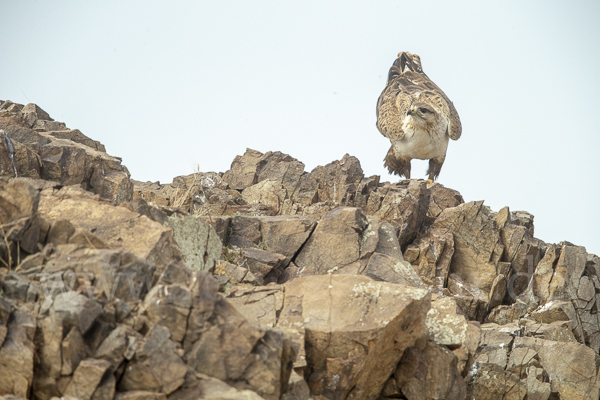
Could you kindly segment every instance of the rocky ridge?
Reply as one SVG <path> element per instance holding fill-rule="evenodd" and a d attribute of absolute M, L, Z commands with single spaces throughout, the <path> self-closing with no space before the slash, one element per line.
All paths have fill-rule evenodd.
<path fill-rule="evenodd" d="M 149 399 L 502 399 L 597 399 L 600 395 L 600 321 L 597 310 L 600 299 L 600 258 L 571 243 L 550 244 L 534 237 L 533 215 L 523 211 L 491 210 L 481 202 L 466 202 L 456 190 L 418 180 L 382 183 L 378 176 L 365 177 L 359 161 L 350 155 L 306 173 L 303 163 L 284 153 L 249 150 L 234 159 L 226 173 L 200 172 L 175 178 L 171 184 L 133 181 L 119 158 L 108 155 L 103 145 L 53 119 L 36 104 L 23 105 L 0 101 L 0 298 L 0 398 Z"/>

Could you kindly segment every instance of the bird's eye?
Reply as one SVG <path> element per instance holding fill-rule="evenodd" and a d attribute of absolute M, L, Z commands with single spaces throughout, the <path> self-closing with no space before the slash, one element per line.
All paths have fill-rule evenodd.
<path fill-rule="evenodd" d="M 424 114 L 428 112 L 429 112 L 429 110 L 425 108 L 420 108 L 420 112 L 422 112 Z"/>

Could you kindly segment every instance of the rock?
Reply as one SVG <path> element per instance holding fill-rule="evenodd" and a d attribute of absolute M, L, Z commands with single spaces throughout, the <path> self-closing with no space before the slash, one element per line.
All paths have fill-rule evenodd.
<path fill-rule="evenodd" d="M 96 319 L 102 312 L 102 307 L 99 303 L 73 291 L 58 294 L 55 298 L 51 310 L 51 314 L 54 315 L 62 321 L 63 329 L 68 332 L 72 327 L 77 327 L 83 335 L 88 331 Z"/>
<path fill-rule="evenodd" d="M 282 400 L 308 400 L 310 397 L 310 391 L 308 385 L 305 380 L 294 371 L 292 371 L 292 375 L 290 376 L 290 380 L 288 384 L 288 388 L 287 392 L 282 395 Z"/>
<path fill-rule="evenodd" d="M 529 233 L 526 227 L 517 225 L 507 218 L 511 215 L 507 208 L 506 211 L 501 210 L 498 215 L 504 213 L 508 214 L 505 222 L 501 221 L 498 225 L 501 227 L 500 234 L 504 247 L 504 252 L 502 261 L 511 263 L 511 276 L 509 282 L 509 292 L 513 298 L 520 294 L 526 289 L 545 248 L 545 244 L 541 241 L 532 237 Z"/>
<path fill-rule="evenodd" d="M 242 190 L 257 183 L 257 171 L 263 154 L 255 150 L 247 149 L 243 156 L 236 156 L 231 165 L 231 169 L 224 174 L 223 178 L 229 185 L 232 189 Z"/>
<path fill-rule="evenodd" d="M 358 272 L 359 265 L 358 261 L 361 255 L 361 246 L 362 234 L 368 224 L 367 218 L 361 210 L 356 208 L 340 207 L 327 213 L 319 223 L 310 237 L 296 258 L 295 262 L 300 269 L 304 268 L 316 274 L 323 274 L 336 271 L 345 268 L 349 268 L 353 271 Z"/>
<path fill-rule="evenodd" d="M 37 348 L 36 359 L 36 370 L 33 383 L 33 392 L 37 398 L 49 398 L 55 395 L 60 395 L 55 381 L 61 376 L 61 347 L 63 332 L 61 321 L 57 318 L 50 316 L 38 321 L 38 328 L 36 331 L 35 343 Z"/>
<path fill-rule="evenodd" d="M 331 202 L 334 206 L 341 205 L 353 206 L 354 197 L 364 176 L 359 160 L 355 157 L 345 154 L 341 160 L 337 160 L 324 166 L 317 166 L 310 174 L 310 179 L 301 188 L 302 180 L 292 197 L 292 200 L 307 205 L 302 198 L 310 198 L 310 194 L 307 197 L 306 192 L 309 193 L 314 190 L 316 193 L 316 201 L 321 202 Z M 310 182 L 308 187 L 305 185 Z"/>
<path fill-rule="evenodd" d="M 38 119 L 41 120 L 54 121 L 49 115 L 49 114 L 40 108 L 40 107 L 33 103 L 29 103 L 21 109 L 21 113 L 24 115 L 25 119 L 30 127 L 33 127 Z"/>
<path fill-rule="evenodd" d="M 447 230 L 437 229 L 430 229 L 423 235 L 407 246 L 404 256 L 406 260 L 410 262 L 417 273 L 425 282 L 438 288 L 448 287 L 448 278 L 452 257 L 454 253 L 454 238 L 451 232 Z"/>
<path fill-rule="evenodd" d="M 261 240 L 267 250 L 273 253 L 279 253 L 289 258 L 293 258 L 306 241 L 313 231 L 317 223 L 314 219 L 300 216 L 278 216 L 274 217 L 259 217 L 260 223 Z"/>
<path fill-rule="evenodd" d="M 524 399 L 527 394 L 527 387 L 525 382 L 519 380 L 517 376 L 497 365 L 492 363 L 475 363 L 467 378 L 467 397 L 479 400 L 512 399 L 516 400 Z"/>
<path fill-rule="evenodd" d="M 559 392 L 560 398 L 577 399 L 597 399 L 600 395 L 600 380 L 598 368 L 600 364 L 600 357 L 592 349 L 579 343 L 546 341 L 542 339 L 522 337 L 516 338 L 512 349 L 527 348 L 537 353 L 541 367 L 547 372 L 551 384 L 552 392 Z"/>
<path fill-rule="evenodd" d="M 79 364 L 73 375 L 73 379 L 67 388 L 65 393 L 66 395 L 76 397 L 82 400 L 90 400 L 95 393 L 94 393 L 100 384 L 105 373 L 110 366 L 110 362 L 105 360 L 89 359 L 85 359 L 79 363 Z"/>
<path fill-rule="evenodd" d="M 28 279 L 18 274 L 11 270 L 6 276 L 2 287 L 3 293 L 6 297 L 22 301 L 26 301 L 30 283 Z"/>
<path fill-rule="evenodd" d="M 158 393 L 149 391 L 139 390 L 132 391 L 122 392 L 116 394 L 115 400 L 167 400 L 166 394 L 162 393 Z"/>
<path fill-rule="evenodd" d="M 169 339 L 170 333 L 168 329 L 158 324 L 154 324 L 140 344 L 132 360 L 128 362 L 118 387 L 119 391 L 150 390 L 170 394 L 182 385 L 188 369 L 176 350 L 176 343 Z"/>
<path fill-rule="evenodd" d="M 249 270 L 254 276 L 258 284 L 260 285 L 272 282 L 276 282 L 278 278 L 289 263 L 289 259 L 283 255 L 254 248 L 249 248 L 245 250 L 244 254 L 246 258 L 246 264 Z"/>
<path fill-rule="evenodd" d="M 427 212 L 427 216 L 431 218 L 437 218 L 445 208 L 452 208 L 464 203 L 464 200 L 462 196 L 458 191 L 445 187 L 437 182 L 435 182 L 427 187 L 430 192 L 430 199 Z"/>
<path fill-rule="evenodd" d="M 252 390 L 266 399 L 278 399 L 285 390 L 296 354 L 289 336 L 278 330 L 255 326 L 249 322 L 231 305 L 217 293 L 218 284 L 210 275 L 198 272 L 193 281 L 192 291 L 193 297 L 187 332 L 183 344 L 187 364 L 198 372 L 224 381 L 239 390 Z"/>
<path fill-rule="evenodd" d="M 125 325 L 118 325 L 104 340 L 97 349 L 95 353 L 95 358 L 110 361 L 110 371 L 116 371 L 125 359 L 131 359 L 131 356 L 142 339 L 142 335 Z"/>
<path fill-rule="evenodd" d="M 406 350 L 393 375 L 397 386 L 405 397 L 410 400 L 425 399 L 464 399 L 466 395 L 466 389 L 464 381 L 457 368 L 457 357 L 445 347 L 437 345 L 429 340 L 423 349 L 412 347 Z"/>
<path fill-rule="evenodd" d="M 85 135 L 77 129 L 73 130 L 69 130 L 49 131 L 48 134 L 58 139 L 67 139 L 77 143 L 79 143 L 89 147 L 97 151 L 106 152 L 104 145 L 97 141 L 91 139 Z"/>
<path fill-rule="evenodd" d="M 194 378 L 190 378 L 184 387 L 169 396 L 169 400 L 192 400 L 196 399 L 217 400 L 265 400 L 256 393 L 250 390 L 239 390 L 218 379 L 202 374 L 197 374 Z"/>
<path fill-rule="evenodd" d="M 431 308 L 427 314 L 426 323 L 429 334 L 436 344 L 452 347 L 464 345 L 467 339 L 467 334 L 468 322 L 453 298 L 445 297 L 441 297 L 432 301 Z"/>
<path fill-rule="evenodd" d="M 210 224 L 192 216 L 187 216 L 174 214 L 167 219 L 165 225 L 173 229 L 173 236 L 174 244 L 182 255 L 182 264 L 187 267 L 193 270 L 213 270 L 221 254 L 222 247 L 222 243 L 214 229 Z"/>
<path fill-rule="evenodd" d="M 372 194 L 369 200 L 370 204 L 367 205 L 367 210 L 371 209 L 375 210 L 374 215 L 385 221 L 389 222 L 398 229 L 398 237 L 400 245 L 404 247 L 410 243 L 416 236 L 423 225 L 427 211 L 430 198 L 425 182 L 421 181 L 411 180 L 409 181 L 402 181 L 395 185 L 389 185 L 382 188 L 378 188 L 379 202 L 376 194 Z M 380 203 L 374 205 L 373 202 Z"/>
<path fill-rule="evenodd" d="M 106 298 L 110 300 L 117 298 L 126 301 L 134 301 L 144 296 L 152 285 L 152 277 L 156 268 L 154 264 L 137 257 L 130 253 L 113 250 L 101 249 L 97 250 L 82 247 L 81 245 L 71 244 L 67 245 L 59 245 L 48 255 L 48 259 L 42 270 L 40 281 L 45 297 L 53 297 L 68 290 L 82 289 L 91 297 Z"/>
<path fill-rule="evenodd" d="M 500 235 L 494 220 L 487 209 L 483 206 L 483 202 L 472 202 L 443 210 L 433 224 L 433 229 L 449 230 L 454 235 L 454 254 L 451 261 L 450 272 L 459 275 L 463 281 L 472 284 L 480 290 L 483 296 L 488 298 L 494 280 L 499 271 L 498 265 L 504 249 L 500 239 Z"/>
<path fill-rule="evenodd" d="M 161 325 L 168 329 L 171 333 L 171 339 L 177 342 L 181 342 L 185 335 L 187 327 L 187 322 L 190 311 L 191 303 L 192 299 L 190 291 L 186 288 L 176 284 L 174 285 L 157 285 L 147 294 L 144 300 L 143 308 L 150 321 Z"/>
<path fill-rule="evenodd" d="M 82 335 L 78 327 L 73 327 L 62 341 L 61 346 L 61 356 L 62 362 L 61 371 L 61 375 L 67 376 L 72 374 L 79 364 L 81 360 L 87 358 L 87 349 Z"/>
<path fill-rule="evenodd" d="M 297 339 L 304 335 L 307 366 L 305 375 L 312 394 L 333 398 L 373 398 L 379 395 L 386 381 L 400 360 L 405 349 L 413 345 L 417 338 L 426 332 L 424 321 L 431 300 L 427 291 L 406 286 L 374 281 L 364 276 L 326 275 L 300 278 L 286 284 L 284 306 L 279 318 L 278 326 L 294 334 Z M 370 306 L 376 297 L 377 307 Z"/>
<path fill-rule="evenodd" d="M 7 124 L 4 128 L 8 136 L 13 142 L 15 160 L 20 176 L 25 176 L 33 178 L 41 178 L 58 182 L 64 185 L 80 184 L 86 189 L 92 190 L 106 200 L 118 204 L 131 200 L 133 193 L 133 185 L 129 179 L 129 173 L 125 167 L 121 165 L 121 159 L 106 154 L 99 143 L 87 139 L 78 131 L 70 131 L 63 124 L 45 120 L 36 120 L 33 130 L 14 124 Z M 0 154 L 4 153 L 0 148 Z M 32 112 L 29 116 L 36 114 Z"/>
<path fill-rule="evenodd" d="M 68 220 L 76 227 L 91 233 L 112 249 L 129 251 L 139 257 L 164 265 L 168 264 L 173 258 L 172 234 L 170 229 L 123 207 L 115 207 L 107 203 L 99 201 L 98 197 L 88 192 L 71 187 L 66 187 L 56 192 L 51 189 L 43 189 L 40 204 L 40 213 L 48 218 L 55 220 L 63 219 Z"/>
<path fill-rule="evenodd" d="M 276 214 L 280 211 L 287 194 L 286 191 L 278 181 L 264 180 L 243 190 L 242 195 L 243 199 L 249 204 L 261 203 L 267 206 Z"/>
<path fill-rule="evenodd" d="M 17 312 L 13 312 L 9 321 L 8 326 L 7 334 L 3 344 L 0 348 L 0 385 L 0 393 L 3 394 L 13 395 L 22 398 L 28 398 L 34 375 L 34 357 L 35 349 L 33 341 L 33 337 L 36 327 L 35 320 L 31 315 Z"/>
<path fill-rule="evenodd" d="M 398 260 L 386 255 L 378 253 L 373 253 L 369 260 L 366 267 L 361 273 L 375 280 L 379 280 L 394 283 L 421 288 L 425 287 L 419 276 L 408 262 L 402 260 Z"/>
<path fill-rule="evenodd" d="M 260 225 L 260 221 L 257 217 L 241 216 L 235 216 L 232 221 L 231 234 L 228 243 L 229 246 L 235 246 L 241 248 L 252 247 L 256 247 L 259 245 L 261 238 Z"/>
<path fill-rule="evenodd" d="M 274 327 L 277 322 L 277 315 L 280 311 L 283 305 L 284 293 L 281 286 L 272 284 L 262 287 L 248 286 L 238 286 L 227 293 L 227 300 L 232 305 L 249 321 L 254 321 L 268 327 Z"/>

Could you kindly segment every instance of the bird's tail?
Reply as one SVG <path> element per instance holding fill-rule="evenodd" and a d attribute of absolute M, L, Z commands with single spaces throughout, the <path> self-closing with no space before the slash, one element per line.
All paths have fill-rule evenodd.
<path fill-rule="evenodd" d="M 423 73 L 420 58 L 418 55 L 413 54 L 406 52 L 401 52 L 390 69 L 388 75 L 388 82 L 398 75 L 400 75 L 408 70 L 414 72 L 419 73 Z"/>

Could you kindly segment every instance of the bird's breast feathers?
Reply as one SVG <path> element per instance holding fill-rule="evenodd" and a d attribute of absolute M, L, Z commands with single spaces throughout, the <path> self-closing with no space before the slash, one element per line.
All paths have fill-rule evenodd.
<path fill-rule="evenodd" d="M 429 159 L 438 157 L 446 153 L 449 138 L 446 132 L 446 127 L 439 121 L 433 124 L 417 123 L 411 116 L 406 116 L 403 121 L 402 129 L 404 133 L 403 137 L 392 141 L 394 152 L 397 156 L 404 158 L 419 159 Z"/>

